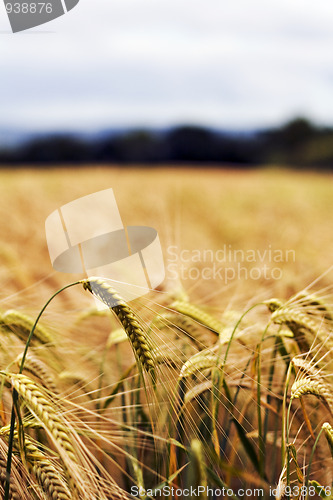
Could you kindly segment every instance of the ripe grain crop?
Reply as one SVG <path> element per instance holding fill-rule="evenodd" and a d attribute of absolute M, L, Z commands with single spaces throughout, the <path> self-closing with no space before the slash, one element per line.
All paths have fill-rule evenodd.
<path fill-rule="evenodd" d="M 88 500 L 131 499 L 141 487 L 142 498 L 159 498 L 169 488 L 179 488 L 178 498 L 187 488 L 200 488 L 201 498 L 214 498 L 204 488 L 232 490 L 234 499 L 241 500 L 240 489 L 262 491 L 261 498 L 285 498 L 288 486 L 296 493 L 288 497 L 297 500 L 296 488 L 311 487 L 331 498 L 332 474 L 333 379 L 332 375 L 333 297 L 331 262 L 333 247 L 330 237 L 331 183 L 330 176 L 269 171 L 259 172 L 156 170 L 96 169 L 1 172 L 0 194 L 4 204 L 0 209 L 0 220 L 8 241 L 0 244 L 0 373 L 0 493 L 4 499 L 27 500 Z M 50 264 L 43 232 L 45 216 L 63 204 L 85 194 L 105 188 L 107 182 L 113 188 L 125 224 L 152 226 L 158 230 L 164 252 L 167 278 L 160 288 L 128 304 L 116 290 L 116 283 L 93 277 L 75 277 L 55 272 Z M 258 250 L 262 256 L 268 249 L 295 250 L 296 261 L 240 263 L 244 273 L 227 283 L 219 278 L 205 280 L 207 262 L 188 260 L 191 255 L 203 255 L 208 248 L 221 269 L 237 269 L 237 263 L 221 259 L 221 250 L 225 244 L 229 250 Z M 265 265 L 281 269 L 282 279 L 245 279 L 246 271 Z M 11 431 L 13 431 L 10 481 L 6 481 Z M 92 294 L 109 307 L 101 312 L 93 304 Z M 31 335 L 31 341 L 25 354 L 26 341 Z"/>

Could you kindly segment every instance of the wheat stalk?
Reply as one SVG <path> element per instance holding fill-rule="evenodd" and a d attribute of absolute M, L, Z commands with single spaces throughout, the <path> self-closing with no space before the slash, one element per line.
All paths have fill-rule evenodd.
<path fill-rule="evenodd" d="M 202 500 L 207 499 L 207 479 L 206 466 L 204 458 L 203 450 L 201 441 L 195 438 L 191 442 L 192 462 L 194 470 L 194 478 L 197 486 L 200 486 L 204 491 L 199 493 L 199 498 Z"/>
<path fill-rule="evenodd" d="M 27 419 L 22 419 L 21 423 L 24 429 L 41 429 L 44 427 L 43 426 L 39 421 L 35 420 Z M 10 425 L 7 425 L 0 428 L 0 435 L 3 436 L 7 437 L 10 433 Z M 15 425 L 15 430 L 17 427 L 17 425 Z"/>

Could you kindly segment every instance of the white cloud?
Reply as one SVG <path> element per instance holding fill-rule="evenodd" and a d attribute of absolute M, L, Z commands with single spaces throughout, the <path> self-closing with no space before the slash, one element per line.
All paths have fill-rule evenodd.
<path fill-rule="evenodd" d="M 85 128 L 123 124 L 165 124 L 191 120 L 219 126 L 257 126 L 276 123 L 300 112 L 318 121 L 333 123 L 333 70 L 331 66 L 333 43 L 332 19 L 333 5 L 330 0 L 292 0 L 251 0 L 141 0 L 81 0 L 77 7 L 66 15 L 36 30 L 15 34 L 0 34 L 0 62 L 2 75 L 0 101 L 0 126 L 10 124 L 35 128 L 43 127 L 80 126 Z M 0 31 L 8 31 L 9 26 L 4 9 L 0 10 Z"/>

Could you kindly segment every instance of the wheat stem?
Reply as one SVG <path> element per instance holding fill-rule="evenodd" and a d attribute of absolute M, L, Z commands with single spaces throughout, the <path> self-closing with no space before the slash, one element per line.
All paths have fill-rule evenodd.
<path fill-rule="evenodd" d="M 18 393 L 14 388 L 12 396 L 13 403 L 12 405 L 11 422 L 11 426 L 9 439 L 8 446 L 7 463 L 6 472 L 6 482 L 5 487 L 4 500 L 9 500 L 10 482 L 11 467 L 13 446 L 14 433 L 15 427 L 15 406 L 18 400 Z M 40 318 L 45 310 L 49 304 L 58 294 L 67 289 L 78 284 L 82 283 L 82 280 L 69 284 L 63 287 L 59 290 L 53 294 L 43 307 L 39 313 L 34 324 L 31 329 L 30 333 L 28 337 L 22 357 L 19 373 L 21 374 L 23 371 L 25 361 L 30 344 L 32 338 Z"/>

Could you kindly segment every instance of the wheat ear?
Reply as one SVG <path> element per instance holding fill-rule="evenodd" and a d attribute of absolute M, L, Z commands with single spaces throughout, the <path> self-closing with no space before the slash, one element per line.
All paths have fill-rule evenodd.
<path fill-rule="evenodd" d="M 272 312 L 272 313 L 279 309 L 283 306 L 283 302 L 280 299 L 274 298 L 262 302 L 266 305 L 270 312 Z"/>
<path fill-rule="evenodd" d="M 298 390 L 302 391 L 306 390 L 303 388 L 307 386 L 312 389 L 311 390 L 309 393 L 314 393 L 313 390 L 317 390 L 316 394 L 323 399 L 328 407 L 332 414 L 333 410 L 333 397 L 331 394 L 330 387 L 325 380 L 321 375 L 321 370 L 317 368 L 314 364 L 303 359 L 295 356 L 292 360 L 292 364 L 305 376 L 294 383 L 293 388 L 295 384 L 299 383 Z M 303 387 L 301 382 L 305 382 Z"/>
<path fill-rule="evenodd" d="M 4 490 L 6 479 L 6 464 L 7 460 L 0 452 L 0 493 L 4 494 Z M 16 480 L 11 482 L 9 492 L 9 499 L 12 500 L 22 500 L 17 489 L 16 484 Z"/>
<path fill-rule="evenodd" d="M 47 496 L 48 499 L 53 500 L 71 500 L 71 495 L 69 490 L 63 479 L 62 474 L 54 467 L 52 463 L 33 443 L 29 438 L 25 436 L 25 454 L 29 470 L 36 477 L 37 481 Z"/>
<path fill-rule="evenodd" d="M 128 305 L 108 283 L 102 279 L 98 278 L 91 278 L 83 281 L 83 288 L 102 300 L 114 312 L 118 318 L 127 334 L 138 363 L 139 363 L 151 377 L 154 383 L 156 381 L 155 364 L 151 353 L 152 349 L 147 340 L 146 335 L 133 311 Z"/>
<path fill-rule="evenodd" d="M 322 372 L 313 364 L 303 359 L 298 357 L 294 357 L 291 361 L 295 368 L 296 368 L 306 376 L 311 379 L 314 380 L 321 380 L 325 383 L 322 378 L 320 373 Z"/>
<path fill-rule="evenodd" d="M 323 431 L 324 429 L 325 437 L 326 437 L 333 459 L 333 429 L 331 425 L 327 422 L 325 422 L 322 426 Z"/>
<path fill-rule="evenodd" d="M 25 342 L 27 339 L 35 322 L 32 318 L 18 311 L 14 310 L 9 310 L 2 314 L 0 320 L 0 324 L 8 330 L 12 332 Z M 36 327 L 34 331 L 34 335 L 33 339 L 37 341 L 42 344 L 54 344 L 54 339 L 48 330 L 44 327 L 39 324 Z"/>
<path fill-rule="evenodd" d="M 33 465 L 29 468 L 36 478 L 45 493 L 46 493 L 49 500 L 72 500 L 72 496 L 68 489 L 62 480 L 56 469 L 53 466 L 50 461 L 44 460 L 34 461 Z"/>
<path fill-rule="evenodd" d="M 216 366 L 217 360 L 216 355 L 203 351 L 195 354 L 185 362 L 181 369 L 179 377 L 181 378 L 185 378 L 203 370 L 212 368 L 212 367 Z"/>
<path fill-rule="evenodd" d="M 45 429 L 49 431 L 59 446 L 65 450 L 68 457 L 75 462 L 76 462 L 75 452 L 64 421 L 57 412 L 56 406 L 54 404 L 43 389 L 35 382 L 26 376 L 21 374 L 4 374 L 10 380 L 13 387 L 21 398 L 24 403 L 31 411 L 42 423 Z"/>
<path fill-rule="evenodd" d="M 64 470 L 58 470 L 46 456 L 32 441 L 26 434 L 24 437 L 24 452 L 29 472 L 35 476 L 38 483 L 45 494 L 48 500 L 71 500 L 72 497 L 68 488 L 68 487 L 63 478 L 64 474 Z M 18 432 L 15 430 L 14 439 L 15 447 L 18 448 Z"/>
<path fill-rule="evenodd" d="M 31 373 L 40 380 L 40 381 L 45 388 L 57 394 L 57 388 L 54 379 L 47 366 L 47 365 L 37 358 L 31 355 L 27 355 L 25 359 L 24 370 L 25 370 Z M 19 368 L 22 361 L 23 355 L 21 354 L 15 360 Z"/>
<path fill-rule="evenodd" d="M 308 294 L 303 292 L 303 293 L 298 294 L 298 296 L 301 300 L 301 305 L 304 307 L 309 307 L 314 308 L 314 312 L 317 312 L 322 313 L 326 320 L 333 321 L 333 316 L 332 311 L 324 300 L 316 295 L 312 294 Z M 312 308 L 311 311 L 309 312 L 312 312 Z"/>
<path fill-rule="evenodd" d="M 297 310 L 286 307 L 283 307 L 274 311 L 271 317 L 272 322 L 279 324 L 285 324 L 293 333 L 296 341 L 301 351 L 305 352 L 309 351 L 311 344 L 316 337 L 317 329 L 316 323 L 307 315 Z"/>
<path fill-rule="evenodd" d="M 304 395 L 308 394 L 312 394 L 320 398 L 333 416 L 333 399 L 330 387 L 321 379 L 316 380 L 306 377 L 305 378 L 295 381 L 291 389 L 291 399 L 295 399 L 299 398 Z"/>
<path fill-rule="evenodd" d="M 198 327 L 197 323 L 191 318 L 185 315 L 177 313 L 167 313 L 162 315 L 158 315 L 152 322 L 152 326 L 159 329 L 168 328 L 176 328 L 189 338 L 198 348 L 202 348 L 203 343 L 202 340 L 202 333 Z"/>
<path fill-rule="evenodd" d="M 209 314 L 190 303 L 181 301 L 176 301 L 171 304 L 170 308 L 171 308 L 179 313 L 183 314 L 192 318 L 196 321 L 209 329 L 213 332 L 219 334 L 223 327 L 222 323 L 213 317 Z"/>

